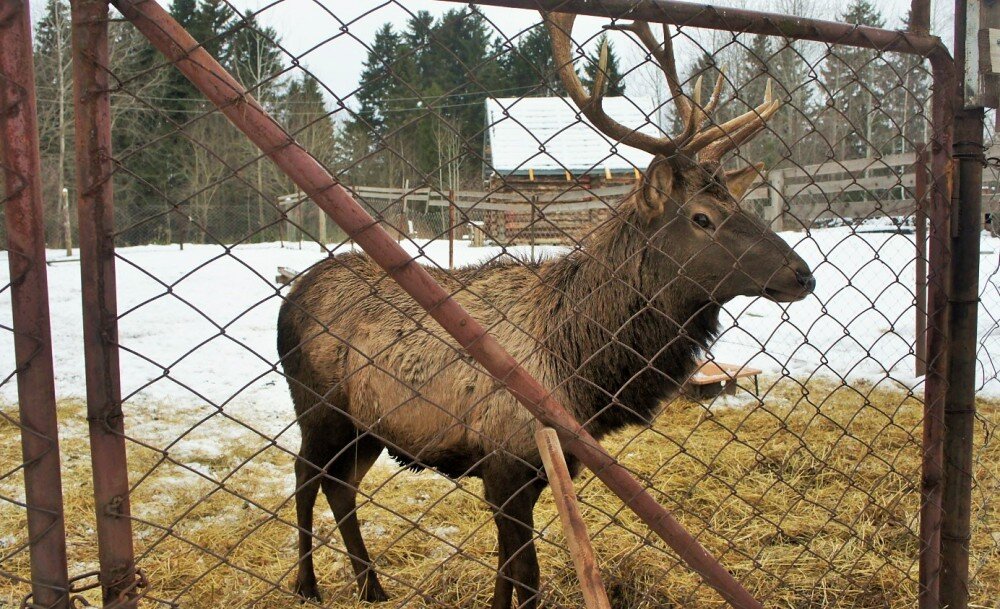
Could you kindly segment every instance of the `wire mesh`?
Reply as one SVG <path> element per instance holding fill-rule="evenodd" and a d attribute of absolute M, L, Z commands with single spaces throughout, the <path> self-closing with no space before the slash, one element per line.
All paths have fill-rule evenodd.
<path fill-rule="evenodd" d="M 721 98 L 707 125 L 758 115 L 768 90 L 782 102 L 758 135 L 726 155 L 725 169 L 749 168 L 740 209 L 728 199 L 740 179 L 685 166 L 668 187 L 623 140 L 679 134 L 685 124 L 678 101 L 651 52 L 633 35 L 581 22 L 569 48 L 582 78 L 592 87 L 605 32 L 620 59 L 607 65 L 607 107 L 616 119 L 634 118 L 625 136 L 601 134 L 571 101 L 540 20 L 512 27 L 496 12 L 470 7 L 424 14 L 398 2 L 352 7 L 309 4 L 309 15 L 329 25 L 328 36 L 283 40 L 267 22 L 294 11 L 278 1 L 253 14 L 227 2 L 175 3 L 174 14 L 393 235 L 596 435 L 761 602 L 768 606 L 905 607 L 917 599 L 923 378 L 916 370 L 924 309 L 918 273 L 918 152 L 931 142 L 929 67 L 919 57 L 747 34 L 670 28 L 684 95 L 701 103 L 720 74 Z M 525 581 L 545 606 L 581 605 L 569 556 L 530 436 L 535 422 L 332 223 L 126 23 L 112 24 L 112 91 L 118 338 L 136 556 L 147 606 L 350 606 L 387 596 L 392 606 L 481 606 Z M 577 487 L 614 607 L 714 607 L 723 602 L 587 472 Z M 995 256 L 983 258 L 972 592 L 982 607 L 1000 595 L 999 514 L 990 499 L 1000 479 L 1000 457 L 993 434 L 1000 388 L 995 361 L 1000 301 Z M 82 515 L 91 505 L 85 442 L 78 269 L 70 256 L 51 267 L 68 505 Z M 367 55 L 359 87 L 323 80 L 312 69 L 325 52 Z M 82 517 L 69 528 L 72 575 L 97 569 L 93 532 Z M 537 550 L 541 579 L 531 583 L 532 559 L 501 562 L 529 539 Z M 810 273 L 816 288 L 788 294 L 775 287 L 799 259 L 796 291 Z M 655 233 L 638 206 L 650 196 L 668 208 Z M 16 590 L 27 566 L 4 560 L 5 590 Z M 493 517 L 498 507 L 522 521 L 521 527 Z M 1000 241 L 984 234 L 982 248 L 996 252 Z M 331 505 L 310 509 L 319 489 Z"/>

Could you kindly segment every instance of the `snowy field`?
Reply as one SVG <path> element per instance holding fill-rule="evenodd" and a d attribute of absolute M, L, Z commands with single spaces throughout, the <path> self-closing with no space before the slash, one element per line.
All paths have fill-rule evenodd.
<path fill-rule="evenodd" d="M 183 421 L 184 427 L 222 412 L 233 424 L 224 428 L 206 426 L 202 439 L 196 430 L 183 441 L 192 451 L 209 451 L 220 432 L 237 437 L 251 427 L 294 450 L 298 434 L 286 428 L 294 418 L 286 384 L 273 365 L 276 360 L 275 325 L 281 292 L 274 279 L 278 265 L 303 271 L 322 257 L 316 245 L 283 247 L 265 243 L 226 249 L 216 246 L 145 246 L 119 249 L 118 272 L 122 383 L 130 434 L 165 441 L 179 436 L 165 421 Z M 914 251 L 913 236 L 882 232 L 855 233 L 844 227 L 781 234 L 812 265 L 817 277 L 817 292 L 805 301 L 784 307 L 762 299 L 738 299 L 728 305 L 722 321 L 727 328 L 712 351 L 722 361 L 756 366 L 775 376 L 784 373 L 802 379 L 815 375 L 877 382 L 887 379 L 918 387 L 910 352 L 914 337 Z M 51 250 L 48 270 L 58 396 L 62 399 L 85 396 L 79 264 L 72 261 L 58 262 L 64 254 Z M 983 234 L 981 279 L 986 287 L 979 334 L 1000 334 L 993 320 L 1000 318 L 996 273 L 1000 240 Z M 984 395 L 1000 396 L 1000 388 L 989 352 L 981 352 L 978 385 Z M 501 254 L 498 247 L 472 247 L 463 242 L 456 243 L 456 262 L 469 265 Z M 12 373 L 12 334 L 0 331 L 0 374 Z M 441 241 L 423 244 L 424 255 L 441 265 L 447 265 L 447 242 Z M 0 324 L 10 327 L 10 289 L 0 292 Z M 16 402 L 16 387 L 13 380 L 0 387 L 0 401 Z M 6 252 L 0 252 L 0 286 L 9 282 Z M 558 254 L 558 248 L 538 248 L 540 255 Z"/>

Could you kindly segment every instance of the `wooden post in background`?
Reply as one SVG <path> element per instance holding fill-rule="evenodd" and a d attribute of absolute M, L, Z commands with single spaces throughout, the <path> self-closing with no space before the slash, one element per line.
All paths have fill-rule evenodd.
<path fill-rule="evenodd" d="M 454 245 L 455 213 L 454 190 L 449 190 L 448 199 L 449 204 L 448 208 L 449 218 L 448 234 L 449 250 L 449 269 L 454 269 Z"/>
<path fill-rule="evenodd" d="M 68 188 L 63 188 L 60 193 L 60 208 L 62 220 L 63 237 L 65 248 L 66 256 L 69 257 L 73 255 L 72 242 L 72 229 L 70 213 L 69 196 Z"/>
<path fill-rule="evenodd" d="M 538 430 L 535 436 L 567 542 L 580 582 L 586 609 L 610 609 L 610 603 L 605 590 L 586 526 L 580 512 L 573 484 L 558 436 L 554 429 L 546 427 Z"/>
<path fill-rule="evenodd" d="M 320 244 L 320 250 L 325 252 L 327 245 L 327 226 L 326 219 L 327 217 L 325 213 L 319 212 L 318 214 L 318 237 Z"/>
<path fill-rule="evenodd" d="M 927 353 L 926 345 L 927 323 L 927 213 L 928 169 L 929 157 L 926 148 L 921 147 L 916 157 L 914 198 L 915 198 L 915 326 L 915 376 L 922 376 L 926 375 Z"/>
<path fill-rule="evenodd" d="M 782 231 L 784 226 L 783 218 L 785 198 L 784 197 L 784 174 L 781 170 L 777 170 L 770 173 L 769 178 L 771 186 L 770 193 L 770 203 L 769 214 L 767 218 L 767 222 L 772 231 L 778 232 Z"/>
<path fill-rule="evenodd" d="M 536 212 L 539 198 L 537 194 L 532 196 L 530 221 L 529 226 L 530 252 L 530 257 L 533 262 L 535 259 L 535 249 L 536 241 L 535 232 Z"/>
<path fill-rule="evenodd" d="M 408 235 L 407 224 L 407 217 L 406 213 L 407 209 L 409 185 L 409 179 L 404 180 L 403 191 L 400 203 L 399 222 L 400 242 L 405 241 Z"/>
<path fill-rule="evenodd" d="M 305 195 L 303 191 L 297 189 L 297 196 L 295 204 L 295 215 L 294 228 L 298 244 L 298 249 L 302 250 L 302 246 L 304 211 L 304 205 Z"/>

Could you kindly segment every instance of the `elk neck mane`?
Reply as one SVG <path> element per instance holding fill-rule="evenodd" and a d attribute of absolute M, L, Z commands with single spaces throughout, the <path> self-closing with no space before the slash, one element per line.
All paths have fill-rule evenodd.
<path fill-rule="evenodd" d="M 582 246 L 564 256 L 541 262 L 538 269 L 540 276 L 537 313 L 543 316 L 542 342 L 551 355 L 554 377 L 561 381 L 568 407 L 576 409 L 580 421 L 589 420 L 588 429 L 597 436 L 633 423 L 647 424 L 664 399 L 675 393 L 697 365 L 697 359 L 718 333 L 720 305 L 672 280 L 680 269 L 664 263 L 662 256 L 650 261 L 650 248 L 634 198 L 642 194 L 638 187 Z"/>

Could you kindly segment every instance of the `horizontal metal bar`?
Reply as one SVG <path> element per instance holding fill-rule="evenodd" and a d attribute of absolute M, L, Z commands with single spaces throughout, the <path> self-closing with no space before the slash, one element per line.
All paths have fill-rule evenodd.
<path fill-rule="evenodd" d="M 938 37 L 915 33 L 751 10 L 668 0 L 478 0 L 476 4 L 522 9 L 572 13 L 614 19 L 625 19 L 736 32 L 768 35 L 927 56 L 949 52 Z M 467 4 L 467 0 L 443 0 Z"/>

